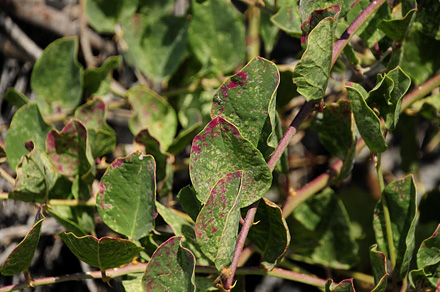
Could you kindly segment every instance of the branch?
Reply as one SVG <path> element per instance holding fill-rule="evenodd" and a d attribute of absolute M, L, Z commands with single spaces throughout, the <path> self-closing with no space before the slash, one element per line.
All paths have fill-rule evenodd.
<path fill-rule="evenodd" d="M 97 63 L 96 60 L 93 55 L 89 38 L 87 31 L 87 19 L 85 10 L 86 3 L 85 5 L 85 0 L 80 0 L 80 14 L 79 19 L 80 23 L 79 28 L 80 26 L 80 38 L 81 48 L 88 68 L 89 67 L 96 67 Z"/>
<path fill-rule="evenodd" d="M 239 275 L 267 275 L 307 284 L 322 288 L 325 288 L 326 280 L 315 277 L 277 268 L 274 268 L 271 272 L 263 268 L 249 267 L 238 268 L 236 274 Z M 31 283 L 33 287 L 46 285 L 69 281 L 76 281 L 90 279 L 102 279 L 102 275 L 101 271 L 91 271 L 93 272 L 78 273 L 67 275 L 52 277 L 33 279 Z M 109 269 L 105 271 L 105 275 L 109 278 L 114 278 L 134 273 L 144 273 L 148 263 L 139 263 L 137 264 L 129 264 L 119 268 Z M 31 287 L 30 283 L 22 283 L 1 287 L 0 288 L 0 292 L 5 292 L 9 291 L 20 290 Z M 216 274 L 217 272 L 216 267 L 204 266 L 196 266 L 195 271 L 196 273 L 207 274 Z"/>

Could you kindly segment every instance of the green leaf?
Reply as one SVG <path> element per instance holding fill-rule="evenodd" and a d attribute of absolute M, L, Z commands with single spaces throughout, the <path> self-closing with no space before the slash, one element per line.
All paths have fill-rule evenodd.
<path fill-rule="evenodd" d="M 192 145 L 190 159 L 190 177 L 197 194 L 198 199 L 204 204 L 210 195 L 210 191 L 217 182 L 219 177 L 223 177 L 227 174 L 239 170 L 244 170 L 240 207 L 246 207 L 264 196 L 271 184 L 272 180 L 272 175 L 261 153 L 249 142 L 242 137 L 236 127 L 220 117 L 216 117 L 194 139 Z"/>
<path fill-rule="evenodd" d="M 99 186 L 99 191 L 96 200 L 97 209 L 104 222 L 112 229 L 134 240 L 138 240 L 148 234 L 154 226 L 154 220 L 156 216 L 155 203 L 156 184 L 155 179 L 155 162 L 153 157 L 149 155 L 145 156 L 136 152 L 126 157 L 116 159 L 107 170 L 101 179 Z"/>
<path fill-rule="evenodd" d="M 191 115 L 192 113 L 192 120 L 188 127 L 180 131 L 178 135 L 174 140 L 167 150 L 168 152 L 173 154 L 177 154 L 183 151 L 184 149 L 202 129 L 203 124 L 201 115 L 199 110 L 195 109 L 187 109 L 187 113 Z"/>
<path fill-rule="evenodd" d="M 111 80 L 111 74 L 113 70 L 119 68 L 122 63 L 122 56 L 111 56 L 105 60 L 103 64 L 98 68 L 87 68 L 84 72 L 84 89 L 87 93 L 91 95 L 93 94 L 99 96 L 104 95 L 111 92 L 110 84 Z"/>
<path fill-rule="evenodd" d="M 337 104 L 331 104 L 326 106 L 323 111 L 322 117 L 318 117 L 315 121 L 319 136 L 320 139 L 325 148 L 334 156 L 338 157 L 344 161 L 343 170 L 337 179 L 341 180 L 348 176 L 354 163 L 355 154 L 356 150 L 357 136 L 355 132 L 353 117 L 349 101 L 339 100 Z"/>
<path fill-rule="evenodd" d="M 207 65 L 210 63 L 218 70 L 225 73 L 232 71 L 239 63 L 243 62 L 245 55 L 245 29 L 244 22 L 242 17 L 235 7 L 225 0 L 215 0 L 205 1 L 202 3 L 198 3 L 199 1 L 194 0 L 191 2 L 192 16 L 188 29 L 188 40 L 192 51 L 202 64 Z"/>
<path fill-rule="evenodd" d="M 135 277 L 137 278 L 126 280 L 122 280 L 122 285 L 124 289 L 125 292 L 143 292 L 145 291 L 142 285 L 142 277 Z"/>
<path fill-rule="evenodd" d="M 308 40 L 308 37 L 312 30 L 317 27 L 318 24 L 323 20 L 330 17 L 330 18 L 334 18 L 334 20 L 338 19 L 338 17 L 340 13 L 340 6 L 336 5 L 332 6 L 331 6 L 324 8 L 315 10 L 311 12 L 311 13 L 301 26 L 302 34 L 302 36 L 301 41 L 302 45 L 306 44 Z M 337 29 L 333 26 L 333 30 Z"/>
<path fill-rule="evenodd" d="M 67 206 L 52 206 L 50 210 L 49 211 L 50 215 L 56 219 L 58 223 L 59 223 L 68 231 L 73 233 L 78 236 L 85 236 L 89 233 L 86 230 L 75 221 L 73 213 L 72 208 Z"/>
<path fill-rule="evenodd" d="M 274 203 L 264 198 L 262 198 L 258 207 L 254 222 L 259 222 L 251 228 L 249 232 L 248 237 L 258 248 L 262 252 L 263 258 L 263 266 L 268 269 L 272 269 L 285 253 L 290 243 L 290 235 L 287 224 L 283 218 L 281 209 Z"/>
<path fill-rule="evenodd" d="M 193 225 L 188 222 L 178 215 L 172 209 L 168 208 L 156 201 L 156 207 L 160 215 L 163 219 L 171 228 L 176 236 L 183 236 L 182 242 L 182 246 L 187 248 L 194 254 L 197 264 L 207 266 L 213 263 L 204 255 L 196 241 L 196 237 L 195 232 Z"/>
<path fill-rule="evenodd" d="M 237 127 L 243 137 L 252 143 L 257 148 L 260 143 L 265 148 L 270 147 L 275 148 L 277 143 L 275 134 L 276 90 L 279 84 L 279 73 L 275 64 L 267 60 L 260 57 L 256 57 L 249 62 L 241 71 L 224 82 L 214 95 L 211 113 L 211 117 L 214 118 L 218 116 L 223 118 Z M 264 126 L 269 123 L 269 127 Z"/>
<path fill-rule="evenodd" d="M 383 31 L 379 29 L 379 25 L 386 20 L 391 18 L 390 7 L 389 5 L 381 5 L 363 24 L 356 34 L 367 43 L 368 47 L 372 47 L 373 46 L 382 39 L 386 35 Z M 360 6 L 358 9 L 364 10 L 371 1 L 361 1 L 362 3 L 364 5 L 359 5 L 360 3 L 355 6 Z M 354 11 L 353 16 L 356 17 L 360 14 L 355 14 L 360 12 Z"/>
<path fill-rule="evenodd" d="M 35 147 L 28 155 L 24 155 L 17 167 L 17 176 L 13 190 L 9 194 L 9 198 L 19 200 L 30 202 L 45 202 L 48 198 L 49 191 L 53 188 L 58 177 L 58 173 L 56 168 L 45 152 Z"/>
<path fill-rule="evenodd" d="M 408 35 L 402 45 L 402 54 L 399 65 L 413 80 L 416 86 L 420 85 L 429 79 L 434 74 L 440 70 L 440 58 L 437 57 L 440 50 L 440 40 L 434 40 L 426 36 L 418 31 L 413 29 Z"/>
<path fill-rule="evenodd" d="M 201 249 L 207 257 L 215 263 L 216 268 L 220 271 L 223 267 L 227 266 L 231 263 L 238 237 L 238 233 L 240 214 L 240 201 L 242 197 L 242 190 L 244 175 L 243 171 L 235 171 L 224 176 L 218 181 L 212 189 L 206 202 L 199 214 L 196 221 L 195 230 L 197 241 Z"/>
<path fill-rule="evenodd" d="M 182 236 L 177 236 L 169 239 L 161 245 L 159 247 L 154 253 L 148 264 L 142 280 L 143 287 L 148 291 L 154 292 L 155 291 L 160 292 L 164 291 L 183 292 L 195 291 L 195 261 L 194 256 L 189 250 L 182 246 Z"/>
<path fill-rule="evenodd" d="M 183 209 L 193 220 L 195 222 L 197 217 L 199 213 L 202 208 L 202 204 L 200 202 L 197 198 L 197 196 L 196 192 L 192 186 L 189 185 L 184 187 L 178 192 L 177 199 Z"/>
<path fill-rule="evenodd" d="M 87 0 L 86 3 L 85 10 L 87 17 L 88 22 L 97 32 L 102 33 L 114 33 L 116 24 L 122 19 L 130 16 L 135 13 L 137 8 L 138 0 Z"/>
<path fill-rule="evenodd" d="M 3 98 L 7 101 L 12 105 L 18 108 L 19 108 L 29 103 L 29 99 L 22 93 L 16 89 L 12 87 L 11 87 L 7 89 L 3 96 Z"/>
<path fill-rule="evenodd" d="M 387 278 L 389 274 L 387 272 L 387 267 L 386 258 L 385 254 L 377 250 L 377 243 L 370 247 L 370 260 L 374 278 L 375 288 L 371 292 L 382 292 L 386 291 L 387 283 Z"/>
<path fill-rule="evenodd" d="M 437 288 L 440 275 L 440 231 L 440 225 L 438 225 L 432 236 L 424 240 L 421 245 L 417 253 L 417 264 L 418 270 L 411 271 L 410 276 L 410 281 L 412 286 L 419 289 L 430 288 Z"/>
<path fill-rule="evenodd" d="M 305 21 L 310 15 L 310 14 L 316 10 L 323 10 L 331 6 L 338 5 L 340 8 L 340 17 L 344 17 L 350 9 L 352 5 L 357 0 L 317 0 L 319 1 L 311 0 L 299 0 L 299 10 L 302 20 Z"/>
<path fill-rule="evenodd" d="M 106 123 L 106 105 L 101 99 L 97 98 L 77 108 L 75 112 L 75 117 L 83 122 L 83 124 L 87 127 L 88 133 L 88 140 L 92 153 L 93 157 L 100 157 L 112 151 L 116 145 L 116 132 Z"/>
<path fill-rule="evenodd" d="M 269 56 L 273 49 L 275 45 L 277 38 L 279 29 L 273 22 L 272 24 L 271 17 L 273 15 L 264 10 L 260 9 L 260 36 L 262 40 L 264 45 L 264 49 L 266 53 L 266 56 Z"/>
<path fill-rule="evenodd" d="M 124 38 L 128 46 L 128 52 L 127 56 L 131 63 L 140 70 L 143 74 L 157 82 L 161 82 L 169 78 L 172 73 L 176 70 L 186 53 L 188 22 L 187 17 L 178 17 L 171 15 L 165 15 L 155 19 L 142 14 L 137 14 L 122 23 L 124 34 Z"/>
<path fill-rule="evenodd" d="M 340 269 L 348 269 L 357 263 L 358 246 L 353 237 L 351 230 L 350 221 L 342 201 L 337 197 L 331 189 L 328 188 L 320 193 L 310 198 L 302 204 L 297 207 L 293 213 L 293 221 L 289 224 L 291 234 L 295 235 L 291 241 L 291 248 L 298 256 L 317 264 L 324 265 L 328 267 Z"/>
<path fill-rule="evenodd" d="M 411 79 L 399 66 L 382 76 L 379 74 L 377 84 L 373 90 L 369 92 L 369 95 L 367 101 L 370 107 L 377 107 L 380 112 L 380 116 L 384 118 L 387 129 L 392 130 L 395 128 L 399 119 L 402 99 L 410 87 Z"/>
<path fill-rule="evenodd" d="M 104 237 L 99 239 L 90 235 L 79 237 L 72 233 L 63 232 L 58 234 L 64 242 L 75 256 L 82 261 L 92 266 L 97 267 L 102 271 L 107 269 L 119 267 L 132 261 L 136 257 L 137 257 L 142 248 L 137 246 L 133 241 L 118 238 Z"/>
<path fill-rule="evenodd" d="M 402 179 L 394 181 L 387 186 L 382 193 L 382 197 L 377 204 L 374 212 L 373 225 L 379 250 L 383 252 L 389 259 L 388 240 L 392 240 L 394 247 L 396 256 L 396 262 L 395 269 L 398 271 L 400 279 L 404 278 L 408 272 L 411 259 L 414 248 L 415 224 L 415 218 L 417 213 L 416 188 L 412 174 Z M 392 239 L 387 237 L 383 207 L 383 200 L 386 200 L 390 216 L 392 232 Z"/>
<path fill-rule="evenodd" d="M 16 169 L 18 163 L 23 155 L 29 153 L 24 144 L 29 141 L 33 141 L 34 145 L 39 148 L 44 149 L 47 134 L 49 133 L 52 127 L 47 124 L 42 117 L 38 107 L 35 103 L 29 103 L 29 104 L 22 106 L 14 115 L 5 137 L 5 150 L 9 165 L 14 169 Z"/>
<path fill-rule="evenodd" d="M 378 26 L 388 37 L 395 41 L 402 42 L 406 35 L 407 31 L 408 28 L 410 24 L 414 14 L 416 11 L 416 9 L 411 9 L 403 18 L 385 20 L 381 21 Z"/>
<path fill-rule="evenodd" d="M 434 119 L 438 117 L 438 113 L 440 112 L 440 94 L 435 94 L 430 96 L 429 96 L 415 102 L 411 104 L 411 109 L 418 112 L 420 114 L 428 119 Z"/>
<path fill-rule="evenodd" d="M 349 279 L 343 280 L 337 284 L 332 281 L 334 280 L 330 279 L 329 279 L 326 284 L 325 287 L 325 292 L 355 292 L 354 286 L 353 283 L 353 279 Z"/>
<path fill-rule="evenodd" d="M 273 23 L 282 30 L 286 32 L 295 36 L 301 36 L 301 24 L 302 24 L 300 15 L 299 11 L 296 6 L 284 6 L 279 9 L 277 13 L 270 18 Z"/>
<path fill-rule="evenodd" d="M 440 6 L 437 0 L 427 0 L 420 3 L 413 26 L 415 28 L 431 38 L 436 40 L 440 40 L 440 20 L 438 16 L 440 15 Z"/>
<path fill-rule="evenodd" d="M 41 56 L 34 65 L 31 77 L 31 88 L 37 95 L 37 101 L 43 113 L 47 114 L 60 111 L 60 109 L 72 110 L 80 103 L 82 94 L 83 78 L 82 66 L 77 61 L 76 57 L 78 49 L 78 39 L 71 37 L 65 37 L 56 40 L 46 47 Z"/>
<path fill-rule="evenodd" d="M 367 95 L 366 91 L 358 84 L 349 82 L 349 86 L 346 87 L 351 106 L 354 116 L 357 128 L 360 134 L 371 151 L 377 153 L 382 153 L 387 149 L 387 145 L 381 131 L 380 120 L 371 108 L 367 105 L 366 101 Z"/>
<path fill-rule="evenodd" d="M 327 85 L 331 68 L 332 53 L 334 37 L 334 26 L 336 15 L 335 18 L 331 17 L 323 18 L 313 29 L 308 36 L 307 48 L 300 60 L 297 64 L 293 73 L 293 82 L 298 86 L 297 91 L 306 98 L 307 101 L 315 100 L 319 100 L 323 98 Z"/>
<path fill-rule="evenodd" d="M 46 149 L 48 154 L 60 173 L 69 177 L 74 177 L 78 175 L 83 179 L 87 180 L 93 177 L 94 165 L 90 147 L 87 143 L 87 139 L 88 133 L 86 128 L 83 123 L 78 120 L 71 120 L 60 132 L 53 130 L 47 135 L 46 144 Z"/>
<path fill-rule="evenodd" d="M 139 86 L 133 87 L 127 91 L 127 96 L 131 104 L 134 111 L 134 115 L 130 120 L 129 125 L 131 132 L 136 136 L 142 129 L 148 129 L 150 135 L 156 139 L 160 143 L 161 151 L 165 152 L 168 147 L 172 144 L 176 132 L 177 124 L 177 118 L 174 110 L 165 99 L 153 91 L 141 85 Z"/>
<path fill-rule="evenodd" d="M 168 155 L 161 152 L 160 147 L 160 143 L 153 137 L 152 137 L 147 129 L 143 129 L 135 137 L 135 142 L 139 144 L 144 146 L 144 154 L 149 154 L 154 157 L 156 164 L 156 174 L 158 180 L 163 180 L 166 175 L 166 169 L 168 161 Z"/>
<path fill-rule="evenodd" d="M 42 207 L 40 207 L 37 212 L 33 227 L 31 229 L 26 235 L 24 239 L 20 242 L 8 256 L 6 260 L 2 266 L 0 270 L 1 274 L 5 276 L 11 276 L 19 273 L 28 269 L 31 263 L 39 241 L 41 232 L 42 222 L 46 219 L 42 212 Z"/>

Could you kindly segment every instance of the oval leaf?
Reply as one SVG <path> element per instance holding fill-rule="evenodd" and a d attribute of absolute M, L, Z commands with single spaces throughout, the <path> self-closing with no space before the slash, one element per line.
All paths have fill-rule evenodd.
<path fill-rule="evenodd" d="M 104 222 L 112 229 L 132 239 L 137 240 L 147 235 L 154 226 L 154 220 L 156 216 L 155 201 L 156 190 L 155 173 L 155 162 L 153 157 L 149 155 L 145 156 L 140 153 L 134 153 L 123 158 L 116 159 L 107 170 L 101 179 L 99 186 L 99 191 L 96 200 L 97 208 L 100 215 Z"/>
<path fill-rule="evenodd" d="M 238 237 L 238 233 L 240 214 L 240 203 L 242 191 L 243 171 L 238 171 L 228 174 L 219 180 L 212 190 L 209 197 L 197 218 L 195 227 L 196 237 L 201 249 L 208 258 L 214 262 L 216 267 L 219 271 L 224 267 L 231 263 Z"/>
<path fill-rule="evenodd" d="M 31 88 L 37 95 L 37 100 L 42 112 L 47 113 L 57 112 L 61 109 L 66 109 L 70 110 L 75 108 L 81 101 L 83 80 L 82 69 L 76 58 L 78 47 L 78 38 L 66 37 L 56 40 L 47 46 L 40 58 L 36 62 L 33 69 L 31 77 Z"/>
<path fill-rule="evenodd" d="M 148 264 L 142 280 L 143 287 L 149 292 L 161 292 L 165 291 L 186 292 L 195 291 L 195 262 L 194 255 L 187 249 L 182 246 L 182 236 L 177 236 L 169 239 L 157 248 Z"/>
<path fill-rule="evenodd" d="M 5 276 L 11 276 L 19 273 L 28 269 L 30 266 L 40 238 L 42 223 L 46 218 L 44 216 L 42 212 L 41 206 L 37 212 L 34 225 L 25 237 L 9 255 L 2 267 L 1 266 L 0 272 Z"/>
<path fill-rule="evenodd" d="M 85 10 L 89 24 L 99 33 L 114 33 L 116 25 L 121 18 L 126 17 L 131 15 L 135 12 L 137 8 L 138 0 L 86 0 Z"/>
<path fill-rule="evenodd" d="M 102 271 L 107 269 L 119 267 L 132 261 L 136 257 L 137 257 L 142 248 L 137 246 L 134 242 L 127 240 L 118 238 L 104 237 L 98 239 L 95 237 L 90 235 L 79 237 L 72 233 L 66 233 L 64 232 L 59 234 L 59 235 L 75 256 L 82 261 L 92 266 L 97 267 Z"/>
<path fill-rule="evenodd" d="M 210 194 L 211 189 L 215 185 L 219 178 L 237 170 L 244 170 L 242 195 L 240 207 L 246 207 L 264 196 L 271 184 L 272 176 L 270 171 L 261 153 L 248 141 L 242 137 L 236 127 L 220 117 L 216 117 L 193 140 L 190 158 L 190 176 L 198 197 L 202 203 L 206 202 Z"/>

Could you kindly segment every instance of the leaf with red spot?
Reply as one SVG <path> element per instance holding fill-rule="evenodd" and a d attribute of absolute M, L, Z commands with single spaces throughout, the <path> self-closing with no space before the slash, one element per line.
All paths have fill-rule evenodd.
<path fill-rule="evenodd" d="M 417 212 L 417 200 L 416 187 L 412 174 L 400 179 L 392 182 L 383 190 L 381 198 L 378 202 L 374 210 L 373 225 L 378 246 L 378 250 L 382 252 L 389 258 L 389 240 L 394 246 L 396 257 L 395 269 L 402 280 L 409 271 L 411 260 L 415 246 L 415 224 Z M 388 238 L 386 230 L 383 200 L 385 200 L 388 207 L 392 230 L 392 238 Z"/>
<path fill-rule="evenodd" d="M 41 232 L 42 222 L 46 219 L 42 212 L 42 207 L 40 207 L 37 212 L 35 219 L 35 223 L 31 229 L 26 235 L 24 239 L 19 243 L 9 255 L 0 270 L 1 274 L 7 276 L 11 276 L 19 273 L 28 269 L 31 264 L 32 260 L 38 244 Z"/>
<path fill-rule="evenodd" d="M 64 242 L 75 256 L 82 261 L 92 266 L 97 267 L 102 271 L 106 269 L 115 268 L 121 266 L 130 262 L 139 255 L 139 253 L 143 248 L 138 246 L 133 242 L 129 240 L 119 238 L 103 237 L 99 239 L 90 235 L 79 237 L 72 233 L 63 232 L 58 234 Z"/>
<path fill-rule="evenodd" d="M 243 138 L 236 127 L 221 117 L 217 117 L 210 122 L 193 140 L 190 158 L 190 176 L 198 198 L 202 203 L 206 202 L 212 189 L 220 177 L 237 170 L 244 170 L 242 185 L 242 195 L 240 207 L 246 207 L 264 196 L 271 185 L 272 179 L 272 174 L 261 153 L 247 140 Z"/>
<path fill-rule="evenodd" d="M 149 292 L 161 292 L 165 291 L 182 292 L 186 292 L 195 291 L 195 258 L 191 251 L 182 246 L 182 236 L 176 236 L 169 239 L 159 246 L 152 256 L 148 264 L 142 279 L 142 284 L 144 289 Z"/>
<path fill-rule="evenodd" d="M 155 205 L 156 188 L 155 163 L 154 158 L 150 155 L 145 156 L 140 153 L 136 152 L 126 157 L 116 159 L 109 167 L 101 179 L 99 186 L 99 191 L 96 200 L 97 208 L 100 215 L 104 222 L 112 229 L 134 240 L 138 240 L 148 234 L 154 226 L 154 220 L 157 215 Z"/>
<path fill-rule="evenodd" d="M 14 188 L 9 194 L 9 198 L 19 200 L 31 202 L 43 202 L 47 200 L 49 192 L 54 186 L 58 177 L 57 169 L 45 152 L 37 148 L 33 148 L 30 153 L 28 155 L 24 155 L 17 167 L 17 175 Z M 34 147 L 33 143 L 30 144 Z"/>
<path fill-rule="evenodd" d="M 211 191 L 207 201 L 197 217 L 195 228 L 196 238 L 201 249 L 208 258 L 214 262 L 216 267 L 219 271 L 225 266 L 231 263 L 237 241 L 240 215 L 240 203 L 242 196 L 242 191 L 244 175 L 243 171 L 235 171 L 226 175 L 220 179 Z"/>
<path fill-rule="evenodd" d="M 100 99 L 95 97 L 95 99 L 77 108 L 75 112 L 75 117 L 82 121 L 87 128 L 88 132 L 88 137 L 93 157 L 100 157 L 111 151 L 116 146 L 116 135 L 114 130 L 106 122 L 106 104 Z"/>
<path fill-rule="evenodd" d="M 134 114 L 130 120 L 129 125 L 131 132 L 136 136 L 142 129 L 148 129 L 150 135 L 159 141 L 162 152 L 165 152 L 172 143 L 177 130 L 177 117 L 175 111 L 165 99 L 153 91 L 144 86 L 139 85 L 128 90 L 127 95 L 134 111 Z"/>
<path fill-rule="evenodd" d="M 91 177 L 94 171 L 94 164 L 91 152 L 90 147 L 87 143 L 87 137 L 88 133 L 86 128 L 82 122 L 74 119 L 69 122 L 60 132 L 53 130 L 48 134 L 46 141 L 46 149 L 48 154 L 60 173 L 69 177 L 74 177 L 78 174 L 82 179 L 87 179 Z"/>
<path fill-rule="evenodd" d="M 268 145 L 274 149 L 278 143 L 275 134 L 276 104 L 276 91 L 279 84 L 280 77 L 279 72 L 275 64 L 267 60 L 260 57 L 256 57 L 249 62 L 241 71 L 224 82 L 214 95 L 211 113 L 212 118 L 219 116 L 223 118 L 237 127 L 244 138 L 248 140 L 257 147 L 261 144 L 265 149 Z"/>

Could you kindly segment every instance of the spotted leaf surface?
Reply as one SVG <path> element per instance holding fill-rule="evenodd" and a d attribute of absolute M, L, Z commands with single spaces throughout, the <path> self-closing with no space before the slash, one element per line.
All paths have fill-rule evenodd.
<path fill-rule="evenodd" d="M 169 239 L 159 246 L 152 256 L 148 264 L 142 279 L 142 284 L 145 290 L 149 292 L 161 292 L 165 291 L 186 292 L 195 291 L 195 261 L 194 256 L 189 250 L 182 246 L 182 236 L 177 236 Z"/>
<path fill-rule="evenodd" d="M 251 228 L 248 236 L 261 252 L 263 256 L 263 260 L 262 264 L 268 269 L 272 269 L 285 253 L 290 243 L 290 235 L 287 224 L 283 218 L 281 209 L 274 203 L 264 198 L 262 198 L 258 207 L 254 222 L 260 222 Z"/>
<path fill-rule="evenodd" d="M 155 162 L 153 157 L 149 155 L 145 156 L 140 153 L 136 152 L 123 158 L 117 158 L 109 167 L 101 179 L 99 186 L 99 190 L 96 201 L 98 211 L 101 217 L 106 224 L 115 231 L 125 235 L 131 239 L 138 240 L 148 234 L 154 226 L 154 220 L 156 216 L 155 201 L 156 188 L 155 175 Z"/>
<path fill-rule="evenodd" d="M 39 208 L 36 215 L 35 222 L 31 230 L 27 233 L 25 237 L 15 248 L 9 255 L 0 270 L 1 274 L 5 276 L 11 276 L 19 273 L 23 271 L 28 269 L 31 264 L 32 260 L 38 244 L 41 232 L 42 222 L 46 219 L 42 213 L 42 208 Z"/>
<path fill-rule="evenodd" d="M 100 99 L 95 97 L 95 99 L 77 108 L 75 112 L 75 117 L 82 121 L 87 128 L 88 132 L 89 144 L 91 147 L 93 157 L 100 157 L 109 152 L 116 146 L 116 132 L 106 123 L 106 104 Z"/>
<path fill-rule="evenodd" d="M 214 185 L 217 183 L 218 179 L 229 173 L 239 170 L 244 170 L 242 184 L 241 202 L 240 207 L 244 207 L 249 205 L 263 197 L 271 185 L 272 177 L 271 173 L 262 155 L 250 142 L 243 138 L 235 126 L 221 117 L 217 117 L 210 122 L 194 139 L 192 145 L 190 159 L 190 176 L 198 198 L 202 203 L 206 202 Z"/>
<path fill-rule="evenodd" d="M 159 141 L 162 152 L 165 152 L 172 143 L 176 133 L 177 123 L 177 117 L 175 111 L 165 99 L 153 91 L 143 86 L 136 86 L 127 91 L 127 95 L 134 111 L 134 115 L 130 120 L 129 125 L 131 132 L 136 136 L 142 129 L 148 129 L 150 135 Z"/>
<path fill-rule="evenodd" d="M 276 98 L 275 93 L 279 83 L 279 73 L 276 65 L 271 62 L 260 57 L 257 57 L 252 60 L 239 72 L 224 82 L 214 95 L 211 113 L 212 118 L 219 116 L 233 124 L 239 129 L 242 136 L 257 147 L 261 143 L 267 147 L 268 143 L 272 148 L 276 148 L 275 121 L 275 112 Z M 270 126 L 267 132 L 265 127 L 267 123 Z M 270 133 L 269 138 L 266 132 Z"/>
<path fill-rule="evenodd" d="M 78 120 L 71 120 L 60 132 L 53 130 L 47 135 L 46 144 L 46 149 L 49 156 L 61 174 L 71 177 L 78 175 L 85 178 L 93 173 L 94 169 L 94 165 L 90 147 L 87 143 L 87 137 L 88 133 L 86 128 L 83 123 Z"/>
<path fill-rule="evenodd" d="M 171 209 L 166 207 L 157 201 L 156 202 L 156 207 L 159 214 L 164 220 L 171 228 L 176 236 L 183 236 L 182 241 L 182 245 L 190 250 L 194 255 L 198 265 L 203 265 L 207 266 L 213 264 L 202 252 L 199 246 L 196 241 L 196 237 L 193 224 L 191 224 L 185 220 L 177 214 Z"/>
<path fill-rule="evenodd" d="M 131 262 L 134 258 L 138 256 L 142 248 L 137 246 L 133 241 L 118 238 L 104 237 L 99 239 L 93 236 L 89 235 L 81 237 L 77 237 L 75 234 L 63 232 L 59 234 L 61 238 L 75 256 L 82 261 L 92 266 L 97 267 L 102 271 L 106 269 L 115 268 Z"/>
<path fill-rule="evenodd" d="M 316 100 L 323 98 L 327 85 L 331 68 L 332 52 L 334 37 L 334 28 L 335 18 L 331 17 L 327 17 L 320 21 L 311 31 L 308 35 L 307 48 L 294 70 L 293 75 L 293 82 L 298 86 L 297 91 L 306 98 L 307 101 Z"/>
<path fill-rule="evenodd" d="M 395 268 L 399 273 L 399 277 L 404 278 L 409 269 L 409 266 L 414 249 L 415 225 L 415 220 L 417 212 L 416 193 L 416 186 L 412 174 L 402 179 L 390 183 L 384 190 L 381 198 L 377 204 L 374 212 L 373 223 L 378 249 L 389 257 L 388 242 L 390 239 L 395 248 L 396 258 L 396 263 Z M 387 237 L 383 207 L 383 200 L 387 200 L 392 230 L 392 238 Z"/>
<path fill-rule="evenodd" d="M 29 153 L 29 149 L 26 149 L 25 143 L 29 141 L 33 141 L 34 145 L 42 149 L 45 149 L 45 138 L 52 128 L 44 120 L 37 105 L 34 103 L 29 103 L 18 109 L 13 118 L 5 137 L 5 150 L 8 162 L 13 169 L 15 169 L 22 156 Z"/>
<path fill-rule="evenodd" d="M 225 266 L 230 265 L 234 253 L 237 239 L 240 215 L 240 202 L 242 195 L 242 184 L 244 176 L 243 171 L 237 171 L 228 174 L 220 179 L 211 191 L 208 199 L 199 214 L 196 221 L 195 230 L 197 241 L 200 247 L 206 256 L 215 263 L 216 268 L 220 271 Z"/>

